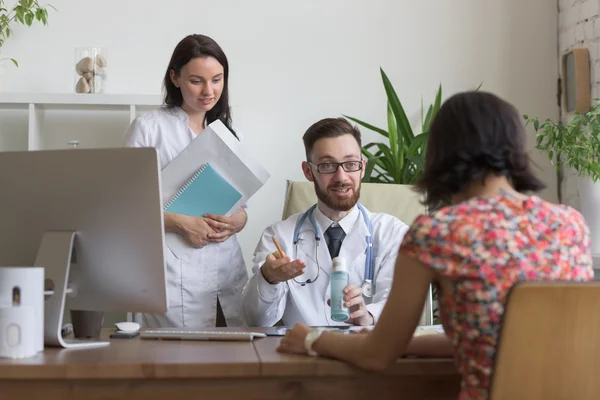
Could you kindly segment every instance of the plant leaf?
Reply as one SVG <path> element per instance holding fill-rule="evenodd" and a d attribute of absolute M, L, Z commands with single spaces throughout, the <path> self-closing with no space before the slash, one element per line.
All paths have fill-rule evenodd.
<path fill-rule="evenodd" d="M 367 146 L 371 147 L 375 145 L 375 143 L 370 143 L 370 144 L 364 147 L 361 150 L 362 153 L 367 159 L 368 160 L 372 158 L 376 158 L 377 159 L 376 164 L 381 168 L 383 168 L 388 169 L 380 159 L 380 157 L 382 154 L 381 150 L 374 154 L 368 151 L 368 150 Z"/>
<path fill-rule="evenodd" d="M 28 27 L 29 27 L 32 25 L 34 18 L 34 14 L 30 12 L 27 12 L 25 15 L 25 22 Z"/>
<path fill-rule="evenodd" d="M 370 182 L 371 176 L 377 163 L 379 157 L 372 157 L 367 159 L 367 161 L 365 169 L 365 174 L 362 181 L 365 182 Z"/>
<path fill-rule="evenodd" d="M 415 135 L 415 139 L 411 145 L 408 151 L 408 156 L 413 157 L 419 155 L 424 155 L 424 154 L 429 136 L 429 132 L 425 132 L 416 136 Z"/>
<path fill-rule="evenodd" d="M 433 104 L 429 108 L 427 114 L 426 119 L 424 123 L 422 132 L 429 132 L 432 121 L 435 116 L 439 110 L 441 106 L 442 96 L 442 85 L 440 84 Z"/>
<path fill-rule="evenodd" d="M 393 171 L 390 171 L 393 175 L 395 181 L 397 181 L 400 177 L 396 175 L 403 167 L 404 162 L 403 155 L 403 151 L 399 149 L 398 133 L 394 116 L 389 103 L 388 102 L 387 112 L 387 116 L 389 139 L 389 147 L 391 151 L 391 157 L 390 161 L 393 167 Z"/>
<path fill-rule="evenodd" d="M 377 147 L 378 147 L 381 154 L 379 161 L 383 164 L 382 169 L 384 169 L 389 175 L 394 176 L 394 170 L 395 164 L 392 152 L 391 151 L 388 146 L 382 143 L 376 143 Z"/>
<path fill-rule="evenodd" d="M 408 147 L 414 136 L 413 132 L 405 112 L 393 86 L 382 68 L 380 68 L 382 78 L 385 90 L 392 110 L 396 119 L 396 123 L 399 134 Z"/>
<path fill-rule="evenodd" d="M 382 129 L 357 119 L 349 116 L 343 115 L 344 117 L 353 121 L 366 128 L 374 131 L 386 137 L 388 137 L 388 132 Z"/>

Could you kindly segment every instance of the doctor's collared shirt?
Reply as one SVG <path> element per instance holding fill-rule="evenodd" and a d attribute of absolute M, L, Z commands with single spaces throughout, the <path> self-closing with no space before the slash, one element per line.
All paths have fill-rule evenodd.
<path fill-rule="evenodd" d="M 324 234 L 330 226 L 339 225 L 343 230 L 346 235 L 351 231 L 355 223 L 357 223 L 362 214 L 356 205 L 344 218 L 337 222 L 333 221 L 323 214 L 320 209 L 316 207 L 313 213 L 314 218 L 316 223 L 320 230 L 324 238 L 327 242 L 328 237 Z"/>
<path fill-rule="evenodd" d="M 316 248 L 314 230 L 306 217 L 300 230 L 301 236 L 296 251 L 293 243 L 294 229 L 303 212 L 292 215 L 285 220 L 272 224 L 263 233 L 254 254 L 253 275 L 244 288 L 242 296 L 242 312 L 248 326 L 272 326 L 281 319 L 287 327 L 299 322 L 314 326 L 345 325 L 334 321 L 330 318 L 331 311 L 326 301 L 330 296 L 330 276 L 332 268 L 332 261 L 325 243 Z M 373 227 L 374 275 L 375 292 L 367 308 L 377 322 L 389 294 L 399 246 L 408 226 L 392 215 L 381 213 L 372 213 L 366 210 Z M 359 210 L 356 206 L 346 217 L 339 222 L 347 235 L 342 243 L 339 255 L 347 258 L 350 283 L 361 286 L 364 280 L 368 230 Z M 297 278 L 300 282 L 315 277 L 317 272 L 317 261 L 320 266 L 320 277 L 314 282 L 303 286 L 292 280 L 273 285 L 265 280 L 260 269 L 268 255 L 274 251 L 273 237 L 277 238 L 282 249 L 291 259 L 298 258 L 306 263 L 305 273 Z M 325 231 L 332 222 L 326 217 L 316 207 L 314 214 L 315 220 L 321 230 Z"/>

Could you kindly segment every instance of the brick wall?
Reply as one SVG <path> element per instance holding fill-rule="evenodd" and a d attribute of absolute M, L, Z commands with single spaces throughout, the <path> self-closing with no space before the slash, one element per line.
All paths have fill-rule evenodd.
<path fill-rule="evenodd" d="M 600 0 L 558 0 L 558 33 L 559 59 L 566 51 L 575 47 L 587 47 L 590 55 L 591 83 L 591 89 L 592 99 L 600 98 Z M 572 172 L 566 172 L 563 184 L 563 202 L 578 208 L 580 204 L 576 174 Z"/>

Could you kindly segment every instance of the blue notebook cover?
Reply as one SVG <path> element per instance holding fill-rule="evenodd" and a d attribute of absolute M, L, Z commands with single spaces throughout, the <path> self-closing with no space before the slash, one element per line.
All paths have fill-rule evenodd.
<path fill-rule="evenodd" d="M 202 166 L 181 188 L 164 207 L 164 211 L 191 216 L 202 216 L 208 213 L 224 215 L 229 212 L 234 205 L 242 198 L 242 195 L 208 163 Z"/>

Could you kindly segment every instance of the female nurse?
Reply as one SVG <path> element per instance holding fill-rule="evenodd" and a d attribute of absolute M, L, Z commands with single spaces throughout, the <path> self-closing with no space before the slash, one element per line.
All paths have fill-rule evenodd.
<path fill-rule="evenodd" d="M 184 327 L 239 326 L 243 325 L 240 309 L 240 295 L 248 277 L 240 246 L 235 235 L 244 228 L 248 218 L 244 207 L 229 216 L 213 215 L 198 217 L 164 212 L 165 231 L 180 234 L 190 245 L 189 251 L 178 254 L 166 246 L 165 259 L 167 269 L 168 311 L 164 314 L 141 314 L 142 325 L 148 327 Z M 194 33 L 182 39 L 175 48 L 166 71 L 163 82 L 165 94 L 163 107 L 147 113 L 133 121 L 126 135 L 126 147 L 154 147 L 158 151 L 161 168 L 164 168 L 212 122 L 220 119 L 238 140 L 243 140 L 241 132 L 232 127 L 228 90 L 229 67 L 225 53 L 212 38 Z"/>

